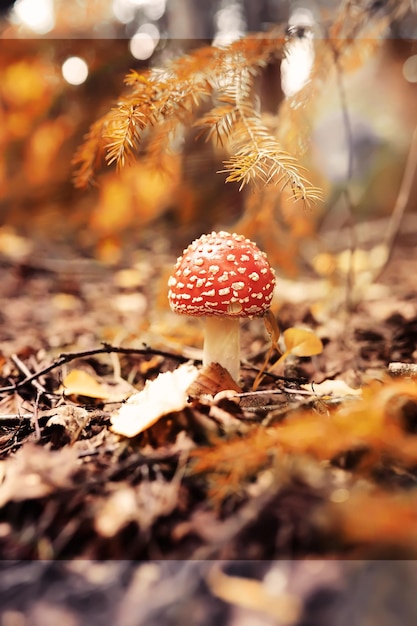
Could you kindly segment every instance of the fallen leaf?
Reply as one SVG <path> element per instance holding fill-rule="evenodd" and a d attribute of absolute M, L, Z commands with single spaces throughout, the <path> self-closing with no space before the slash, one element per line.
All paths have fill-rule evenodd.
<path fill-rule="evenodd" d="M 95 521 L 95 527 L 98 533 L 104 537 L 112 537 L 118 533 L 127 523 L 135 519 L 138 515 L 138 508 L 134 489 L 127 486 L 119 488 L 106 499 L 97 514 Z"/>
<path fill-rule="evenodd" d="M 236 383 L 227 370 L 217 363 L 211 363 L 200 370 L 197 377 L 193 381 L 188 390 L 189 397 L 198 398 L 203 395 L 210 395 L 214 397 L 216 394 L 222 391 L 231 390 L 235 392 L 240 392 L 241 390 L 240 386 Z"/>
<path fill-rule="evenodd" d="M 87 425 L 90 419 L 90 415 L 84 408 L 70 405 L 62 405 L 44 414 L 50 415 L 50 417 L 46 424 L 45 428 L 52 428 L 57 427 L 62 428 L 69 439 L 70 443 L 74 443 L 82 431 Z"/>
<path fill-rule="evenodd" d="M 132 388 L 130 384 L 123 380 L 118 381 L 117 384 L 110 385 L 102 382 L 86 371 L 81 369 L 72 369 L 64 379 L 62 384 L 61 391 L 66 396 L 93 398 L 100 400 L 105 400 L 113 402 L 122 402 L 130 395 Z"/>
<path fill-rule="evenodd" d="M 310 357 L 320 354 L 323 350 L 323 344 L 319 337 L 312 331 L 307 329 L 290 327 L 283 332 L 283 336 L 285 343 L 285 350 L 274 364 L 270 366 L 269 371 L 271 372 L 289 356 L 292 355 L 299 357 Z M 259 374 L 255 382 L 259 383 Z M 256 390 L 257 385 L 254 385 L 253 389 Z"/>
<path fill-rule="evenodd" d="M 110 395 L 108 388 L 99 382 L 92 376 L 84 370 L 76 369 L 72 369 L 64 379 L 62 385 L 64 394 L 67 396 L 82 396 L 100 399 L 108 399 Z"/>
<path fill-rule="evenodd" d="M 317 384 L 311 384 L 301 385 L 301 388 L 305 389 L 305 390 L 314 392 L 317 396 L 335 396 L 340 397 L 356 395 L 362 395 L 362 389 L 355 389 L 351 387 L 341 380 L 326 380 L 321 383 Z"/>
<path fill-rule="evenodd" d="M 292 354 L 299 357 L 308 357 L 320 354 L 323 350 L 323 344 L 319 337 L 313 332 L 307 329 L 299 328 L 288 328 L 283 333 L 286 349 L 286 353 Z"/>
<path fill-rule="evenodd" d="M 247 610 L 254 611 L 265 614 L 272 617 L 281 624 L 295 624 L 300 618 L 302 606 L 299 598 L 292 594 L 282 591 L 275 593 L 271 592 L 263 582 L 258 580 L 228 575 L 223 572 L 217 564 L 209 571 L 206 581 L 212 593 L 218 598 Z"/>
<path fill-rule="evenodd" d="M 0 508 L 10 501 L 19 501 L 42 498 L 58 490 L 69 490 L 73 485 L 72 476 L 78 471 L 78 454 L 74 449 L 68 447 L 58 451 L 52 451 L 46 448 L 27 443 L 16 454 L 5 461 L 2 469 L 4 479 L 0 486 Z"/>
<path fill-rule="evenodd" d="M 184 364 L 172 372 L 161 373 L 154 381 L 147 381 L 143 390 L 132 395 L 111 419 L 113 432 L 128 437 L 134 437 L 151 426 L 163 416 L 183 409 L 188 403 L 188 388 L 198 375 L 198 370 L 194 365 Z"/>

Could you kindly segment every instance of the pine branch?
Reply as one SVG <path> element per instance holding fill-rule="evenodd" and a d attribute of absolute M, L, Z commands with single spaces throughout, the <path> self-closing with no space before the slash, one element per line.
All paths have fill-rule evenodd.
<path fill-rule="evenodd" d="M 321 190 L 311 185 L 303 173 L 304 168 L 300 166 L 295 158 L 283 150 L 277 140 L 269 134 L 266 128 L 255 118 L 245 118 L 242 124 L 244 129 L 243 138 L 248 131 L 250 137 L 250 141 L 245 140 L 237 152 L 224 162 L 225 169 L 220 172 L 228 174 L 226 182 L 240 182 L 240 190 L 249 183 L 257 180 L 261 181 L 266 185 L 272 184 L 281 186 L 281 190 L 289 186 L 296 201 L 300 199 L 306 202 L 315 202 L 322 199 Z"/>
<path fill-rule="evenodd" d="M 252 87 L 252 79 L 271 58 L 280 54 L 283 46 L 283 37 L 280 31 L 274 30 L 269 33 L 245 38 L 223 49 L 210 46 L 204 47 L 172 61 L 166 68 L 150 70 L 141 75 L 132 70 L 124 79 L 129 90 L 112 110 L 92 126 L 74 160 L 74 165 L 78 168 L 75 174 L 76 185 L 80 187 L 91 181 L 103 155 L 103 150 L 108 150 L 105 159 L 108 165 L 115 163 L 119 167 L 123 166 L 142 150 L 147 157 L 158 158 L 162 155 L 162 138 L 165 134 L 166 141 L 163 150 L 168 150 L 178 128 L 193 125 L 203 104 L 209 101 L 215 93 L 219 94 L 219 103 L 228 101 L 233 108 L 234 98 L 227 93 L 232 89 L 235 76 L 240 76 L 240 88 L 244 96 Z M 221 112 L 215 109 L 213 115 L 214 125 L 218 119 L 217 132 L 221 138 L 229 133 L 238 116 L 232 112 L 221 121 Z M 162 132 L 155 134 L 154 129 L 162 126 Z M 243 73 L 249 79 L 245 82 L 242 77 Z M 201 125 L 207 126 L 209 117 Z M 143 141 L 146 135 L 146 145 Z"/>
<path fill-rule="evenodd" d="M 307 203 L 314 202 L 323 199 L 320 190 L 311 185 L 303 173 L 304 169 L 297 161 L 295 157 L 284 151 L 277 139 L 270 134 L 268 130 L 262 123 L 260 115 L 254 109 L 252 93 L 252 74 L 245 66 L 234 79 L 234 88 L 230 93 L 234 98 L 235 122 L 231 124 L 230 133 L 234 155 L 224 162 L 225 169 L 220 171 L 228 174 L 226 182 L 240 182 L 240 190 L 249 183 L 259 181 L 266 185 L 272 184 L 280 186 L 282 191 L 286 186 L 290 187 L 295 200 L 302 200 Z"/>
<path fill-rule="evenodd" d="M 214 139 L 217 145 L 224 147 L 239 119 L 239 113 L 235 107 L 234 102 L 230 102 L 230 98 L 223 97 L 219 99 L 219 104 L 212 109 L 198 120 L 194 126 L 201 128 L 201 131 L 198 136 L 206 135 L 206 141 Z"/>
<path fill-rule="evenodd" d="M 125 78 L 127 90 L 115 107 L 93 125 L 74 159 L 76 185 L 80 187 L 88 184 L 103 161 L 121 167 L 141 153 L 150 160 L 150 166 L 157 168 L 167 152 L 175 147 L 175 141 L 185 128 L 198 127 L 206 138 L 235 151 L 225 163 L 228 180 L 238 181 L 243 186 L 253 180 L 291 185 L 296 197 L 316 201 L 321 195 L 306 179 L 301 168 L 290 155 L 306 148 L 310 132 L 309 115 L 324 83 L 333 69 L 335 60 L 344 71 L 350 71 L 364 62 L 364 58 L 375 51 L 388 25 L 410 9 L 407 0 L 387 0 L 382 4 L 346 0 L 341 5 L 332 24 L 323 28 L 322 39 L 314 39 L 315 58 L 309 81 L 294 97 L 285 99 L 280 111 L 276 137 L 270 134 L 268 142 L 260 121 L 254 88 L 254 79 L 269 62 L 285 55 L 291 40 L 284 37 L 283 29 L 278 27 L 265 34 L 249 35 L 224 48 L 206 46 L 173 60 L 161 69 L 152 69 L 142 74 L 132 70 Z"/>
<path fill-rule="evenodd" d="M 141 138 L 140 133 L 146 126 L 146 121 L 145 114 L 134 105 L 121 103 L 116 110 L 115 115 L 107 128 L 106 136 L 112 139 L 107 145 L 106 161 L 109 166 L 116 161 L 117 167 L 122 167 L 128 162 L 132 160 L 139 147 Z"/>
<path fill-rule="evenodd" d="M 75 187 L 80 188 L 85 188 L 94 181 L 94 177 L 104 158 L 105 152 L 105 142 L 104 138 L 108 115 L 105 115 L 97 120 L 90 128 L 89 132 L 84 136 L 84 142 L 79 148 L 75 154 L 72 163 L 74 170 L 74 176 L 73 178 Z"/>

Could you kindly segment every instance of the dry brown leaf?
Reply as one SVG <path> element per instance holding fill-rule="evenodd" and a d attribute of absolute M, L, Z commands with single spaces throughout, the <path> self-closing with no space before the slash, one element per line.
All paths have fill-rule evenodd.
<path fill-rule="evenodd" d="M 57 426 L 62 428 L 72 444 L 75 440 L 76 441 L 83 429 L 87 426 L 90 419 L 90 415 L 84 408 L 70 405 L 63 405 L 45 413 L 51 416 L 46 424 L 46 428 L 52 428 Z"/>
<path fill-rule="evenodd" d="M 104 502 L 97 514 L 95 520 L 95 527 L 98 533 L 104 537 L 112 537 L 129 522 L 135 519 L 138 515 L 137 506 L 137 502 L 135 492 L 133 488 L 128 486 L 122 487 L 119 486 L 117 490 L 110 495 Z"/>
<path fill-rule="evenodd" d="M 231 390 L 235 392 L 240 392 L 241 390 L 240 386 L 236 383 L 227 370 L 217 363 L 211 363 L 211 364 L 202 368 L 199 372 L 197 378 L 193 381 L 188 390 L 188 393 L 191 398 L 198 398 L 204 394 L 213 396 L 222 391 Z"/>
<path fill-rule="evenodd" d="M 54 451 L 28 443 L 13 456 L 5 461 L 3 467 L 4 479 L 0 486 L 0 508 L 10 501 L 22 501 L 28 499 L 35 499 L 44 497 L 60 489 L 69 489 L 72 485 L 71 477 L 79 467 L 78 453 L 72 448 L 67 447 L 58 451 Z"/>

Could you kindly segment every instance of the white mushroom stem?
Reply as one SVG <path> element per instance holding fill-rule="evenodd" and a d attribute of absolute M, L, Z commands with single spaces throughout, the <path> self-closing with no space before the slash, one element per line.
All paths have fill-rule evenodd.
<path fill-rule="evenodd" d="M 237 381 L 239 377 L 240 365 L 240 321 L 239 317 L 206 316 L 205 321 L 205 329 L 203 359 L 203 367 L 214 363 L 218 363 L 229 372 L 233 379 Z"/>

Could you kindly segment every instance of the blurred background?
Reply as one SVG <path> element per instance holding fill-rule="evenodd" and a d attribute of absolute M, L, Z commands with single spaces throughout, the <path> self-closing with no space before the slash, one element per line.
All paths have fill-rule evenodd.
<path fill-rule="evenodd" d="M 306 211 L 302 205 L 280 200 L 278 190 L 239 192 L 236 185 L 224 183 L 224 175 L 217 174 L 223 157 L 205 142 L 186 137 L 177 172 L 170 179 L 148 169 L 142 161 L 117 173 L 112 167 L 99 173 L 96 185 L 86 189 L 74 188 L 72 159 L 91 123 L 113 106 L 123 89 L 124 76 L 132 69 L 142 71 L 202 45 L 223 45 L 254 31 L 264 31 L 279 23 L 297 33 L 286 62 L 265 69 L 259 93 L 267 123 L 280 134 L 280 108 L 308 79 L 314 56 L 309 29 L 323 37 L 342 3 L 328 1 L 236 0 L 99 0 L 66 2 L 62 0 L 20 0 L 2 3 L 0 31 L 0 244 L 4 250 L 18 245 L 14 235 L 23 235 L 37 241 L 72 246 L 105 262 L 116 263 L 130 250 L 158 234 L 175 253 L 193 237 L 216 227 L 236 228 L 258 240 L 285 274 L 299 271 L 300 247 L 305 257 L 308 243 L 329 232 L 328 246 L 349 218 L 339 197 L 348 177 L 355 221 L 362 222 L 384 219 L 393 211 L 417 118 L 417 12 L 413 4 L 389 25 L 382 42 L 344 77 L 351 132 L 351 164 L 339 92 L 334 78 L 320 78 L 313 106 L 305 105 L 311 132 L 302 134 L 298 118 L 282 138 L 309 169 L 309 178 L 324 190 L 325 202 Z M 367 2 L 370 20 L 379 18 L 388 2 Z M 416 185 L 414 181 L 407 213 L 415 212 Z M 414 221 L 406 230 L 416 233 Z M 364 51 L 371 42 L 363 40 Z"/>

